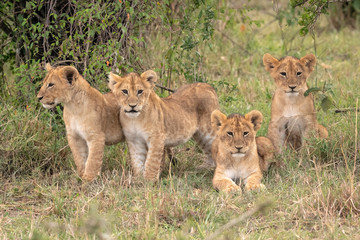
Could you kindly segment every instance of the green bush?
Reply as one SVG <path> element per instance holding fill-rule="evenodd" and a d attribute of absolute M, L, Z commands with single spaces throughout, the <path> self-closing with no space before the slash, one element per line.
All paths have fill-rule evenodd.
<path fill-rule="evenodd" d="M 214 8 L 216 0 L 193 0 L 186 3 L 163 1 L 87 1 L 61 0 L 53 2 L 41 0 L 17 1 L 0 3 L 1 22 L 0 27 L 0 87 L 1 127 L 0 166 L 3 175 L 31 172 L 35 169 L 56 171 L 62 167 L 69 166 L 68 156 L 69 151 L 65 137 L 65 130 L 61 115 L 61 105 L 54 111 L 43 109 L 38 102 L 36 96 L 45 75 L 44 64 L 50 62 L 53 66 L 64 65 L 74 65 L 90 84 L 102 92 L 108 92 L 107 83 L 107 74 L 112 71 L 122 74 L 130 72 L 140 72 L 159 65 L 152 66 L 141 58 L 141 54 L 158 54 L 147 51 L 148 34 L 159 33 L 170 42 L 162 58 L 166 59 L 164 67 L 169 70 L 164 77 L 165 84 L 171 80 L 172 73 L 185 76 L 188 82 L 204 81 L 205 77 L 201 69 L 202 57 L 198 46 L 210 40 L 213 33 Z M 108 155 L 114 156 L 113 150 Z"/>

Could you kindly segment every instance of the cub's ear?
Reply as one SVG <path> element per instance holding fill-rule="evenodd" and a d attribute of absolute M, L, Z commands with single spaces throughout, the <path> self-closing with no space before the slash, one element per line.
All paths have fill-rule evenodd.
<path fill-rule="evenodd" d="M 223 125 L 227 118 L 227 116 L 220 111 L 218 110 L 214 110 L 211 115 L 211 123 L 213 130 L 218 131 L 221 126 Z"/>
<path fill-rule="evenodd" d="M 79 73 L 77 69 L 71 66 L 67 66 L 62 69 L 62 76 L 68 81 L 70 85 L 74 83 L 78 78 L 79 77 Z"/>
<path fill-rule="evenodd" d="M 311 54 L 307 54 L 307 55 L 301 58 L 300 60 L 307 68 L 308 66 L 308 68 L 311 73 L 314 69 L 316 63 L 316 59 L 315 55 Z"/>
<path fill-rule="evenodd" d="M 273 57 L 268 53 L 266 53 L 263 57 L 263 63 L 265 67 L 265 69 L 269 72 L 270 72 L 279 64 L 279 60 Z"/>
<path fill-rule="evenodd" d="M 51 63 L 47 63 L 45 64 L 45 68 L 47 71 L 51 71 L 49 70 L 55 69 L 49 64 Z"/>
<path fill-rule="evenodd" d="M 154 86 L 157 80 L 157 75 L 154 71 L 150 70 L 147 71 L 141 74 L 141 78 L 143 78 L 153 86 Z"/>
<path fill-rule="evenodd" d="M 114 89 L 114 85 L 120 81 L 121 79 L 121 77 L 111 72 L 110 71 L 108 78 L 109 76 L 109 80 L 108 87 L 112 90 Z"/>
<path fill-rule="evenodd" d="M 251 122 L 253 125 L 255 131 L 259 130 L 261 126 L 263 120 L 263 116 L 261 112 L 256 110 L 254 110 L 245 115 L 245 119 Z"/>

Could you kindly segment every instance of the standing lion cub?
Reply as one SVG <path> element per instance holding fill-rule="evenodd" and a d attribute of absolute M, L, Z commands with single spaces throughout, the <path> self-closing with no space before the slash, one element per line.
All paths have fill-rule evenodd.
<path fill-rule="evenodd" d="M 300 59 L 289 56 L 282 58 L 279 60 L 267 53 L 263 57 L 263 62 L 267 71 L 275 81 L 277 88 L 273 97 L 271 108 L 271 121 L 268 130 L 268 136 L 272 141 L 276 149 L 276 153 L 281 153 L 284 145 L 287 144 L 296 149 L 300 148 L 303 145 L 304 139 L 309 137 L 314 133 L 322 138 L 326 138 L 328 133 L 325 127 L 317 123 L 313 97 L 311 93 L 305 97 L 304 94 L 308 87 L 306 83 L 308 77 L 313 70 L 316 62 L 316 57 L 312 54 L 308 54 Z"/>
<path fill-rule="evenodd" d="M 212 114 L 211 121 L 213 128 L 216 132 L 216 138 L 213 143 L 212 148 L 212 156 L 216 163 L 216 168 L 213 179 L 213 184 L 214 188 L 227 192 L 235 190 L 241 191 L 241 188 L 233 181 L 236 179 L 243 179 L 245 182 L 245 189 L 248 190 L 260 189 L 264 187 L 261 183 L 262 176 L 262 172 L 267 171 L 274 154 L 274 149 L 273 145 L 269 139 L 265 137 L 256 137 L 256 133 L 262 124 L 263 116 L 259 111 L 254 110 L 243 116 L 239 114 L 231 114 L 228 117 L 216 109 Z"/>
<path fill-rule="evenodd" d="M 192 137 L 195 139 L 207 155 L 209 164 L 213 162 L 211 156 L 211 145 L 214 138 L 214 134 L 211 127 L 210 119 L 212 111 L 219 108 L 218 99 L 214 90 L 210 85 L 203 83 L 196 83 L 183 86 L 171 95 L 165 98 L 160 98 L 153 90 L 157 77 L 156 72 L 149 70 L 139 75 L 133 72 L 123 78 L 110 72 L 109 79 L 109 86 L 115 95 L 121 108 L 120 118 L 130 153 L 132 166 L 135 175 L 142 175 L 147 179 L 158 179 L 160 171 L 165 147 L 170 147 L 178 145 L 187 141 Z"/>
<path fill-rule="evenodd" d="M 113 93 L 108 93 L 104 95 L 90 85 L 79 73 L 76 68 L 69 66 L 61 66 L 54 68 L 47 64 L 46 68 L 48 72 L 43 81 L 43 84 L 37 96 L 37 97 L 44 107 L 48 109 L 53 107 L 60 103 L 64 104 L 63 117 L 66 128 L 68 143 L 72 152 L 77 169 L 77 174 L 85 180 L 91 181 L 100 173 L 104 149 L 104 145 L 114 144 L 125 140 L 123 135 L 119 117 L 120 111 Z"/>

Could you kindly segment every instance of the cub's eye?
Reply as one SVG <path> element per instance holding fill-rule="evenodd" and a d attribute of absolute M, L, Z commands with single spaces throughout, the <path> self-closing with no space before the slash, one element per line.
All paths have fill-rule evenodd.
<path fill-rule="evenodd" d="M 137 94 L 139 95 L 143 93 L 143 90 L 138 90 Z"/>
<path fill-rule="evenodd" d="M 122 90 L 123 94 L 127 95 L 128 94 L 128 90 L 124 89 Z"/>
<path fill-rule="evenodd" d="M 245 137 L 247 137 L 249 134 L 249 132 L 244 132 L 243 135 Z"/>
<path fill-rule="evenodd" d="M 286 77 L 287 73 L 286 75 L 286 72 L 280 72 L 280 74 L 284 77 Z"/>
<path fill-rule="evenodd" d="M 303 73 L 301 72 L 297 72 L 296 75 L 299 76 Z"/>
<path fill-rule="evenodd" d="M 233 135 L 234 137 L 233 132 L 227 132 L 228 136 L 229 136 L 233 137 Z"/>
<path fill-rule="evenodd" d="M 54 86 L 54 84 L 53 83 L 49 83 L 47 87 L 49 88 Z"/>

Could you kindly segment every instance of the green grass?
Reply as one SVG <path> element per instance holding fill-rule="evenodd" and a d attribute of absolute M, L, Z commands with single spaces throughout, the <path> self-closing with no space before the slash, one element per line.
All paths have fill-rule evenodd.
<path fill-rule="evenodd" d="M 32 106 L 28 109 L 16 109 L 6 102 L 0 109 L 1 142 L 0 155 L 0 238 L 5 239 L 204 239 L 228 222 L 260 204 L 271 202 L 267 209 L 240 222 L 233 227 L 226 230 L 216 239 L 360 239 L 360 217 L 359 140 L 355 138 L 360 129 L 358 117 L 354 111 L 343 113 L 318 111 L 318 121 L 327 127 L 330 134 L 329 139 L 322 141 L 312 138 L 306 147 L 299 152 L 287 151 L 278 158 L 279 166 L 271 169 L 264 177 L 265 191 L 239 194 L 226 194 L 217 192 L 211 187 L 212 172 L 196 169 L 204 157 L 193 142 L 175 148 L 178 165 L 173 167 L 166 161 L 159 183 L 154 184 L 131 178 L 128 153 L 125 144 L 107 147 L 101 176 L 91 183 L 84 183 L 76 177 L 74 164 L 65 137 L 63 122 L 54 113 L 37 106 Z M 273 18 L 259 9 L 251 13 L 258 20 L 265 20 L 262 28 L 246 26 L 245 32 L 240 31 L 241 21 L 226 25 L 222 31 L 239 45 L 235 45 L 218 31 L 215 34 L 211 49 L 205 46 L 200 49 L 205 55 L 203 68 L 207 75 L 207 80 L 217 89 L 222 110 L 228 114 L 235 112 L 245 113 L 258 108 L 264 115 L 265 121 L 258 135 L 265 135 L 270 119 L 270 105 L 274 84 L 262 65 L 262 55 L 267 52 L 280 58 L 285 54 L 277 21 L 269 24 Z M 340 108 L 355 107 L 360 95 L 359 87 L 360 47 L 358 43 L 360 31 L 344 29 L 338 32 L 327 26 L 327 22 L 324 18 L 319 27 L 322 31 L 317 38 L 318 69 L 310 76 L 309 85 L 314 87 L 316 78 L 319 84 L 328 81 L 332 82 L 336 105 Z M 164 40 L 161 35 L 149 35 L 144 66 L 155 67 L 162 62 Z M 289 54 L 299 56 L 314 52 L 312 37 L 285 39 L 291 47 Z M 298 29 L 286 27 L 287 36 L 293 36 Z M 320 63 L 331 65 L 330 69 L 325 70 Z M 173 85 L 181 85 L 179 81 Z M 230 85 L 224 86 L 223 81 Z M 246 52 L 238 46 L 243 46 Z"/>

